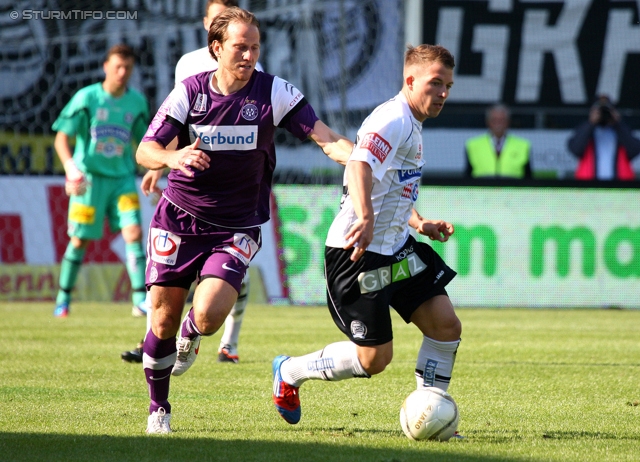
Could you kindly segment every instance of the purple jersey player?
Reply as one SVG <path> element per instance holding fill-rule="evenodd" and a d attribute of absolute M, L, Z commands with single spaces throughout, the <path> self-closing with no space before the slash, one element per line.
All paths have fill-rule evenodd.
<path fill-rule="evenodd" d="M 209 29 L 208 49 L 219 66 L 216 71 L 197 74 L 177 85 L 158 111 L 137 151 L 137 162 L 150 169 L 171 168 L 168 183 L 151 222 L 148 240 L 147 284 L 150 288 L 152 307 L 152 326 L 144 341 L 143 365 L 151 397 L 147 433 L 170 433 L 171 406 L 168 400 L 170 376 L 183 374 L 195 361 L 202 335 L 211 335 L 219 329 L 236 301 L 242 280 L 250 262 L 261 247 L 260 226 L 269 219 L 269 199 L 276 158 L 273 138 L 276 127 L 284 128 L 300 139 L 310 138 L 332 159 L 344 165 L 352 149 L 352 142 L 328 128 L 317 116 L 300 91 L 289 83 L 275 76 L 254 71 L 260 50 L 259 21 L 249 12 L 233 6 L 218 15 Z M 180 320 L 190 285 L 196 278 L 198 282 L 193 304 L 181 324 Z M 177 136 L 177 151 L 166 147 Z"/>

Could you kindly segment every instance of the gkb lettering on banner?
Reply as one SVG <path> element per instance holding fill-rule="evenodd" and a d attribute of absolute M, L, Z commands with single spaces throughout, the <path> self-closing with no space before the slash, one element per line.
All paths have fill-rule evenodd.
<path fill-rule="evenodd" d="M 454 3 L 446 0 L 439 0 L 431 7 L 432 17 L 426 19 L 423 29 L 427 43 L 439 43 L 448 48 L 465 67 L 456 73 L 456 91 L 451 93 L 449 101 L 454 103 L 503 101 L 512 104 L 538 104 L 548 106 L 588 103 L 595 93 L 608 93 L 614 102 L 632 102 L 635 89 L 632 84 L 632 60 L 626 57 L 640 53 L 640 25 L 637 21 L 640 6 L 634 1 L 600 2 L 593 0 L 561 0 L 557 1 L 517 0 L 480 2 L 473 0 L 462 0 Z M 554 88 L 553 92 L 543 91 L 547 88 Z"/>

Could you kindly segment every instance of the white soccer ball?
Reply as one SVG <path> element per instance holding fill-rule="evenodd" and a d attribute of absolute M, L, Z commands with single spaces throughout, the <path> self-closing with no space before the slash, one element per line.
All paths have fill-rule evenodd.
<path fill-rule="evenodd" d="M 457 429 L 459 418 L 458 408 L 451 395 L 434 386 L 413 391 L 404 401 L 400 410 L 400 419 L 401 427 L 407 437 L 413 440 L 434 440 L 445 441 L 452 437 Z"/>

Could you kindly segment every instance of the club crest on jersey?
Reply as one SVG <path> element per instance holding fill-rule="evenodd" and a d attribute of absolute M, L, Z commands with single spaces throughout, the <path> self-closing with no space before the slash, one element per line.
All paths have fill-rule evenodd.
<path fill-rule="evenodd" d="M 352 321 L 350 327 L 353 338 L 359 340 L 364 340 L 366 337 L 367 332 L 367 328 L 365 324 L 360 321 L 354 320 L 356 321 Z"/>
<path fill-rule="evenodd" d="M 197 96 L 196 100 L 193 107 L 193 112 L 206 112 L 207 100 L 207 95 L 200 93 Z"/>
<path fill-rule="evenodd" d="M 150 228 L 151 260 L 155 262 L 171 266 L 175 266 L 176 262 L 177 256 L 181 241 L 180 237 L 170 232 L 156 228 Z"/>
<path fill-rule="evenodd" d="M 382 163 L 383 163 L 391 151 L 392 148 L 389 142 L 388 142 L 382 137 L 374 132 L 365 134 L 359 148 L 368 150 L 372 155 Z"/>
<path fill-rule="evenodd" d="M 251 260 L 259 250 L 259 247 L 257 243 L 247 235 L 242 233 L 235 233 L 233 244 L 229 245 L 223 247 L 223 250 L 239 259 L 245 266 L 248 266 Z"/>
<path fill-rule="evenodd" d="M 242 107 L 241 114 L 242 116 L 245 120 L 252 121 L 256 119 L 258 115 L 258 109 L 256 105 L 254 104 L 248 103 L 250 104 L 246 104 Z"/>

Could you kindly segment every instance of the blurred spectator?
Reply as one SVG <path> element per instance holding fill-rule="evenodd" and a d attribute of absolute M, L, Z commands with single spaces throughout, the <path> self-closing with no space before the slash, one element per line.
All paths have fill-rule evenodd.
<path fill-rule="evenodd" d="M 532 178 L 530 163 L 531 146 L 529 140 L 507 133 L 510 123 L 510 111 L 505 105 L 499 104 L 488 108 L 486 115 L 486 123 L 489 131 L 482 135 L 471 138 L 465 143 L 466 165 L 465 176 L 477 178 L 482 177 L 489 178 L 493 177 L 512 178 Z"/>
<path fill-rule="evenodd" d="M 635 176 L 630 161 L 640 153 L 640 140 L 634 137 L 629 128 L 623 121 L 620 114 L 606 95 L 600 95 L 590 110 L 588 120 L 576 128 L 568 143 L 568 150 L 580 160 L 574 178 L 582 180 L 632 180 Z"/>

